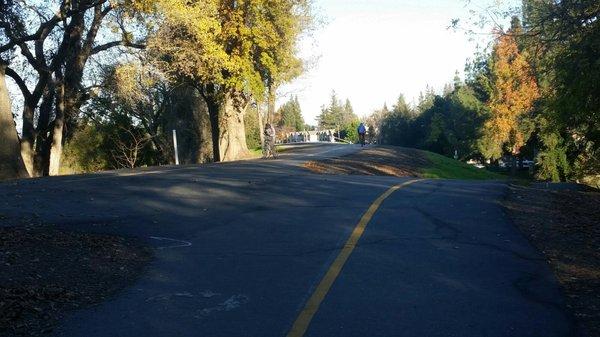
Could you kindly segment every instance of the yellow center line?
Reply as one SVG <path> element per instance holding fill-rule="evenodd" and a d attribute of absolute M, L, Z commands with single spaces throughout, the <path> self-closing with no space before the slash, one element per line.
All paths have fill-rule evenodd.
<path fill-rule="evenodd" d="M 338 276 L 347 260 L 353 251 L 364 232 L 366 227 L 384 200 L 397 190 L 414 183 L 423 180 L 421 179 L 407 181 L 390 188 L 376 199 L 369 207 L 355 227 L 351 235 L 336 258 L 300 313 L 286 337 L 300 337 L 304 335 L 313 317 L 318 310 L 320 305 Z"/>

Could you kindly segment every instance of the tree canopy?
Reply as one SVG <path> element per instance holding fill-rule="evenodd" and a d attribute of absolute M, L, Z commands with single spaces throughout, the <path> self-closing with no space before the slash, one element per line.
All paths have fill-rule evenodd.
<path fill-rule="evenodd" d="M 296 45 L 300 36 L 311 24 L 311 6 L 307 0 L 220 0 L 198 1 L 172 0 L 78 0 L 74 1 L 58 0 L 47 2 L 2 0 L 0 8 L 0 63 L 2 67 L 2 82 L 6 76 L 12 79 L 20 90 L 23 99 L 14 101 L 22 108 L 19 134 L 6 148 L 4 159 L 16 162 L 15 148 L 20 148 L 21 165 L 28 175 L 58 174 L 64 145 L 81 129 L 90 124 L 113 118 L 94 109 L 100 101 L 91 101 L 95 96 L 110 97 L 109 93 L 117 94 L 114 102 L 104 101 L 126 114 L 131 122 L 128 131 L 139 126 L 147 133 L 155 147 L 165 154 L 159 163 L 168 155 L 168 146 L 160 145 L 155 134 L 175 125 L 169 122 L 158 128 L 147 119 L 156 115 L 138 113 L 143 110 L 156 113 L 164 98 L 177 92 L 190 97 L 189 103 L 196 105 L 194 116 L 179 116 L 191 119 L 181 125 L 210 124 L 209 139 L 197 137 L 198 147 L 213 146 L 213 160 L 232 159 L 244 155 L 246 148 L 244 114 L 249 105 L 264 101 L 269 89 L 300 75 L 303 61 L 298 57 Z M 11 104 L 3 104 L 1 112 L 7 121 L 12 119 Z M 111 72 L 118 81 L 104 81 L 106 72 Z M 207 109 L 209 118 L 204 121 L 203 109 Z M 8 123 L 9 134 L 17 131 Z M 0 93 L 2 98 L 11 96 Z"/>
<path fill-rule="evenodd" d="M 494 37 L 491 50 L 478 50 L 466 65 L 464 84 L 454 79 L 452 84 L 446 85 L 441 96 L 430 93 L 421 96 L 416 106 L 408 109 L 412 114 L 401 113 L 407 109 L 394 106 L 391 111 L 386 107 L 374 112 L 369 119 L 372 124 L 375 138 L 384 143 L 423 148 L 450 156 L 457 154 L 460 159 L 487 159 L 490 166 L 498 159 L 510 156 L 536 160 L 536 176 L 541 179 L 586 181 L 600 187 L 600 99 L 598 55 L 600 55 L 600 7 L 596 1 L 577 2 L 524 0 L 519 13 L 494 11 L 489 22 L 494 27 L 491 32 Z M 497 19 L 512 14 L 503 18 L 511 23 L 505 31 Z M 479 27 L 486 27 L 486 19 L 477 23 Z M 480 17 L 485 18 L 491 12 L 485 11 Z"/>

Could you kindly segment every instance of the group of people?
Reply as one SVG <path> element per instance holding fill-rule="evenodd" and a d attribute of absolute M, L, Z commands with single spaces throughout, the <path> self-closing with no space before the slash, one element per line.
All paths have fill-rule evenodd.
<path fill-rule="evenodd" d="M 266 123 L 264 130 L 264 139 L 263 154 L 263 158 L 277 158 L 276 143 L 276 134 L 275 129 L 271 123 Z M 361 147 L 365 146 L 366 140 L 366 133 L 367 129 L 362 121 L 357 128 L 357 130 Z"/>

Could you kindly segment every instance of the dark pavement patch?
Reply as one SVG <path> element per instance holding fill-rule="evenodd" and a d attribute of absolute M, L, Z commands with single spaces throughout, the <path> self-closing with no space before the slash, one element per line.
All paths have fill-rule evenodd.
<path fill-rule="evenodd" d="M 600 193 L 562 190 L 554 191 L 522 187 L 512 187 L 505 204 L 509 214 L 517 226 L 527 237 L 546 257 L 567 296 L 567 305 L 581 325 L 585 336 L 600 336 L 600 249 L 600 198 Z"/>
<path fill-rule="evenodd" d="M 0 336 L 34 336 L 50 332 L 57 321 L 66 310 L 84 307 L 97 303 L 110 296 L 131 283 L 136 279 L 150 259 L 151 252 L 135 240 L 114 236 L 64 231 L 47 226 L 0 227 L 0 317 Z"/>

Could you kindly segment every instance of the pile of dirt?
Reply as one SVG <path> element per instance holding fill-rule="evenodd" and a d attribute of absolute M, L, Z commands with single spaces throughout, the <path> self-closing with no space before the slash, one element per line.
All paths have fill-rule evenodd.
<path fill-rule="evenodd" d="M 0 336 L 34 336 L 51 332 L 54 325 L 66 310 L 84 307 L 97 303 L 133 282 L 140 274 L 151 258 L 151 251 L 136 241 L 114 236 L 64 231 L 47 226 L 0 227 L 0 309 Z"/>
<path fill-rule="evenodd" d="M 376 147 L 368 147 L 357 153 L 350 156 L 326 159 L 317 161 L 309 161 L 304 164 L 304 167 L 315 173 L 322 174 L 368 175 L 378 175 L 402 177 L 411 176 L 418 176 L 421 169 L 428 166 L 429 162 L 421 150 L 388 146 L 378 146 Z"/>
<path fill-rule="evenodd" d="M 516 225 L 541 252 L 545 255 L 567 296 L 567 305 L 581 325 L 585 336 L 600 336 L 600 196 L 599 192 L 568 191 L 552 191 L 523 187 L 512 187 L 505 203 L 508 212 Z"/>

